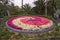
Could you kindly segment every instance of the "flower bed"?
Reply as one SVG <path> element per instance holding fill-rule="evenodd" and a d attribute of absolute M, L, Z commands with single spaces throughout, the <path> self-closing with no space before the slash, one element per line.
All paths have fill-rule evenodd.
<path fill-rule="evenodd" d="M 31 33 L 43 32 L 48 31 L 54 28 L 54 24 L 53 21 L 52 21 L 49 19 L 43 17 L 35 16 L 19 16 L 11 18 L 6 22 L 7 27 L 16 31 L 21 32 L 25 32 L 28 33 L 26 32 Z"/>

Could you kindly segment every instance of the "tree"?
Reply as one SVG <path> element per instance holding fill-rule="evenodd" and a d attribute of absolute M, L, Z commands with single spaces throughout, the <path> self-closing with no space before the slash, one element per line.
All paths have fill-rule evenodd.
<path fill-rule="evenodd" d="M 56 5 L 57 9 L 60 9 L 60 0 L 54 0 L 56 1 Z"/>
<path fill-rule="evenodd" d="M 25 4 L 24 6 L 23 4 L 23 12 L 26 14 L 30 14 L 31 12 L 31 6 L 29 4 Z"/>
<path fill-rule="evenodd" d="M 45 4 L 43 0 L 38 0 L 34 2 L 34 4 L 37 5 L 33 8 L 34 12 L 42 15 L 45 15 Z M 46 4 L 47 8 L 47 11 L 48 15 L 53 15 L 56 9 L 56 2 L 53 0 L 49 0 L 51 1 L 47 1 L 47 6 Z"/>
<path fill-rule="evenodd" d="M 22 1 L 21 6 L 22 4 L 22 10 L 23 8 L 23 0 L 20 1 Z"/>
<path fill-rule="evenodd" d="M 47 8 L 48 12 L 47 10 L 48 14 L 49 15 L 54 15 L 54 14 L 57 9 L 56 8 L 56 4 L 55 0 L 50 0 L 47 4 Z"/>
<path fill-rule="evenodd" d="M 8 11 L 9 6 L 8 8 L 8 2 L 10 1 L 6 0 L 0 0 L 2 5 L 4 6 L 5 10 L 4 16 L 10 16 L 9 9 Z"/>
<path fill-rule="evenodd" d="M 5 9 L 6 9 L 4 5 L 3 6 L 1 2 L 0 4 L 0 17 L 4 16 L 4 15 L 6 11 Z"/>
<path fill-rule="evenodd" d="M 33 7 L 34 12 L 40 14 L 44 14 L 45 6 L 44 8 L 43 0 L 38 0 L 33 3 L 37 6 Z"/>
<path fill-rule="evenodd" d="M 2 15 L 3 14 L 3 16 L 11 16 L 11 14 L 15 14 L 16 11 L 15 10 L 17 10 L 12 2 L 10 2 L 9 0 L 1 0 L 2 1 L 1 4 L 3 9 L 0 10 L 3 10 L 1 12 L 3 11 L 4 13 L 0 13 Z M 10 2 L 11 4 L 8 3 Z M 14 11 L 13 11 L 14 10 Z"/>
<path fill-rule="evenodd" d="M 11 15 L 16 15 L 20 14 L 20 8 L 17 6 L 11 5 L 9 9 Z"/>

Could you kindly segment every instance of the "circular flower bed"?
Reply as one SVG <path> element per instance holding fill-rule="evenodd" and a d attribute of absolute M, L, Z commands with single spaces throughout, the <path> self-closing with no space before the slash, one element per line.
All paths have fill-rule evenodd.
<path fill-rule="evenodd" d="M 11 29 L 19 32 L 32 33 L 37 33 L 40 32 L 38 33 L 48 31 L 54 28 L 54 24 L 53 21 L 52 21 L 49 19 L 43 17 L 35 16 L 19 16 L 11 18 L 8 20 L 7 19 L 6 26 Z"/>

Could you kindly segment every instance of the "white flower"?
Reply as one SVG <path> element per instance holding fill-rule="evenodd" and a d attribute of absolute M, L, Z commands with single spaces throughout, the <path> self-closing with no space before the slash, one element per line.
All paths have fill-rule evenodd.
<path fill-rule="evenodd" d="M 23 18 L 18 18 L 13 20 L 12 23 L 18 27 L 20 27 L 24 29 L 31 30 L 41 30 L 49 27 L 54 24 L 53 23 L 51 20 L 49 21 L 51 22 L 44 25 L 40 25 L 38 28 L 37 25 L 32 25 L 26 24 L 20 21 L 22 19 L 29 18 L 31 17 L 25 17 Z M 33 17 L 32 19 L 34 19 Z"/>

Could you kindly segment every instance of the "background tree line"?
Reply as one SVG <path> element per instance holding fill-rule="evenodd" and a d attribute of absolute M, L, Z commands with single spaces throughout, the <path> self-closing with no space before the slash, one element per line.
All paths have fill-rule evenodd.
<path fill-rule="evenodd" d="M 29 4 L 27 4 L 23 5 L 23 9 L 17 6 L 13 6 L 15 5 L 11 2 L 11 4 L 9 4 L 9 0 L 4 0 L 0 0 L 1 1 L 2 1 L 2 3 L 0 2 L 0 17 L 6 16 L 17 15 L 45 15 L 45 2 L 44 4 L 43 0 L 38 0 L 34 2 L 35 6 L 35 7 L 32 8 Z M 60 0 L 51 0 L 47 2 L 47 15 L 53 15 L 57 9 L 59 9 L 60 8 L 59 4 L 60 6 Z"/>

